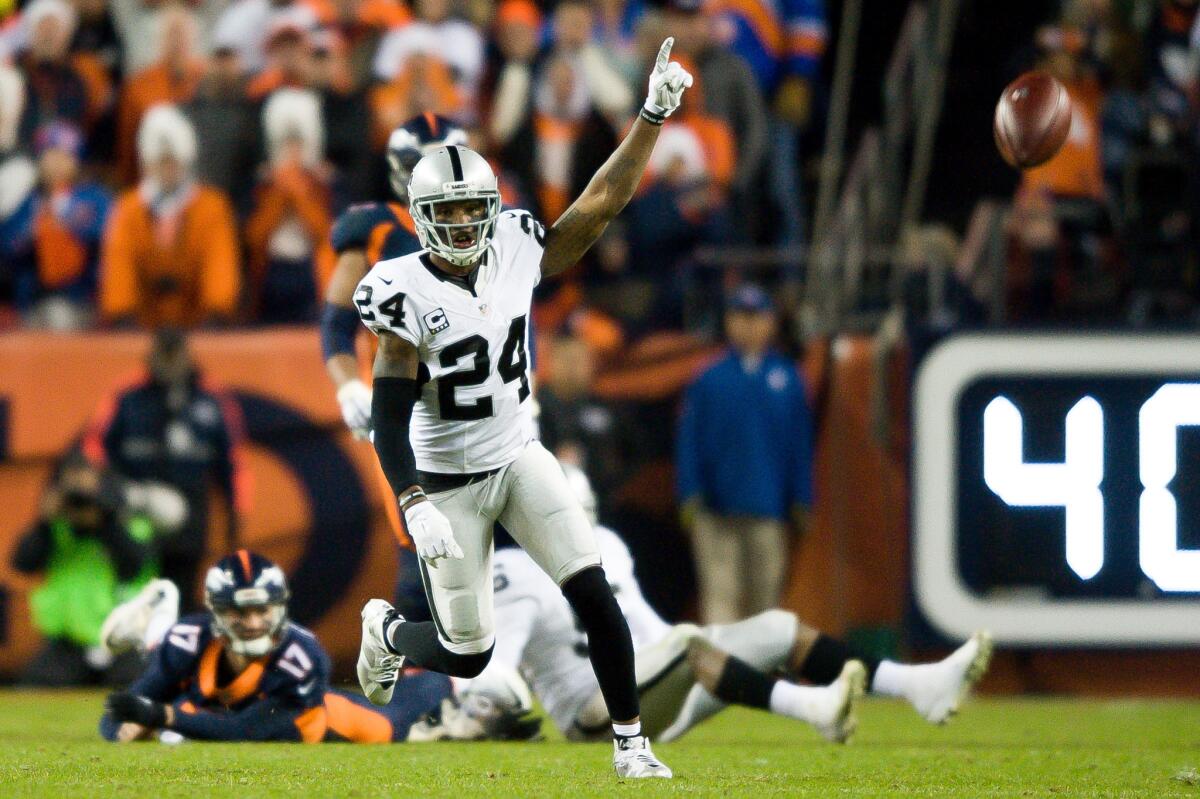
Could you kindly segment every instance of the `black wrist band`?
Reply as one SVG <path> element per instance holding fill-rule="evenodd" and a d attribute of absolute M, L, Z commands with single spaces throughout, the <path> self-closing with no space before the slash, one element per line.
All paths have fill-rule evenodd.
<path fill-rule="evenodd" d="M 408 506 L 410 506 L 415 500 L 428 498 L 426 494 L 421 488 L 415 488 L 397 499 L 401 512 L 406 511 Z"/>
<path fill-rule="evenodd" d="M 643 106 L 638 115 L 643 119 L 652 124 L 661 126 L 665 121 L 666 117 L 663 115 L 656 114 L 650 111 Z"/>

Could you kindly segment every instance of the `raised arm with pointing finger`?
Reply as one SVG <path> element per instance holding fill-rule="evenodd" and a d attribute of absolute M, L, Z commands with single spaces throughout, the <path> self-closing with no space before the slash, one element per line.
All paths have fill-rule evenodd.
<path fill-rule="evenodd" d="M 576 264 L 630 200 L 641 178 L 664 122 L 680 105 L 683 91 L 693 83 L 693 77 L 677 63 L 669 61 L 674 39 L 670 36 L 661 45 L 649 82 L 648 95 L 636 121 L 619 146 L 592 178 L 583 192 L 553 225 L 548 232 L 540 269 L 544 276 L 554 276 Z"/>

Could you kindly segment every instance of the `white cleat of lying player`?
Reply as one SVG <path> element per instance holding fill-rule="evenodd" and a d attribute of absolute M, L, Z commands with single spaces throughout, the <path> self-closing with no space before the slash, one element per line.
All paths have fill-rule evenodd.
<path fill-rule="evenodd" d="M 614 739 L 614 768 L 618 777 L 627 778 L 664 778 L 669 779 L 673 777 L 671 769 L 656 758 L 651 749 L 648 739 L 644 736 Z"/>
<path fill-rule="evenodd" d="M 391 652 L 386 646 L 384 625 L 389 613 L 394 610 L 391 604 L 381 599 L 370 599 L 361 610 L 362 632 L 359 655 L 356 665 L 357 678 L 364 694 L 374 705 L 385 706 L 391 701 L 399 670 L 403 664 L 404 658 Z"/>
<path fill-rule="evenodd" d="M 825 694 L 824 701 L 814 700 L 806 720 L 828 741 L 836 743 L 846 743 L 857 729 L 857 707 L 865 692 L 866 670 L 859 660 L 851 660 L 846 663 L 837 679 L 827 686 L 817 689 Z"/>
<path fill-rule="evenodd" d="M 104 621 L 100 633 L 100 644 L 110 655 L 118 655 L 130 651 L 144 652 L 152 649 L 178 618 L 179 592 L 174 583 L 166 579 L 156 579 L 147 583 L 136 596 L 114 608 Z"/>
<path fill-rule="evenodd" d="M 935 663 L 903 666 L 897 669 L 887 661 L 881 664 L 875 675 L 874 686 L 875 690 L 905 697 L 922 717 L 933 724 L 943 724 L 956 714 L 974 686 L 985 675 L 992 653 L 992 639 L 988 631 L 980 631 L 946 658 Z"/>

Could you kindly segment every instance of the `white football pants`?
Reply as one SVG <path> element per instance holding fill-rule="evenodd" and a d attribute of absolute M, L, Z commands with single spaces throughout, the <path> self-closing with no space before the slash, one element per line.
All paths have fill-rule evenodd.
<path fill-rule="evenodd" d="M 426 593 L 442 645 L 459 655 L 485 652 L 494 642 L 492 553 L 494 522 L 499 521 L 538 565 L 559 585 L 585 568 L 600 565 L 601 560 L 591 524 L 554 456 L 539 442 L 533 440 L 515 460 L 492 475 L 456 489 L 429 494 L 429 500 L 448 518 L 456 540 L 465 554 L 462 559 L 443 558 L 432 563 L 420 562 Z"/>

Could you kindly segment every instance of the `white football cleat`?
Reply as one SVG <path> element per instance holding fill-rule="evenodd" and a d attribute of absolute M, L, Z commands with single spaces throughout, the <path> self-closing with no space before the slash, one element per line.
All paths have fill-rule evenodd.
<path fill-rule="evenodd" d="M 180 593 L 174 583 L 166 579 L 156 579 L 150 581 L 132 598 L 114 608 L 106 618 L 101 628 L 99 638 L 101 647 L 111 655 L 117 655 L 130 651 L 145 651 L 152 648 L 178 618 Z"/>
<path fill-rule="evenodd" d="M 614 739 L 614 768 L 618 777 L 625 778 L 673 778 L 673 773 L 670 768 L 657 759 L 652 752 L 648 739 L 644 735 Z"/>
<path fill-rule="evenodd" d="M 845 663 L 837 679 L 827 687 L 831 694 L 828 716 L 823 719 L 812 720 L 812 724 L 826 740 L 836 743 L 846 743 L 857 729 L 857 710 L 858 704 L 865 692 L 866 672 L 864 665 L 859 660 L 850 660 Z"/>
<path fill-rule="evenodd" d="M 940 662 L 914 667 L 921 672 L 920 679 L 915 679 L 908 697 L 910 702 L 921 716 L 931 723 L 942 724 L 957 712 L 975 684 L 979 682 L 986 672 L 991 658 L 993 646 L 991 634 L 986 631 L 978 631 L 969 640 Z"/>
<path fill-rule="evenodd" d="M 403 664 L 404 657 L 391 652 L 385 642 L 384 622 L 394 609 L 390 603 L 380 599 L 370 599 L 361 610 L 362 634 L 356 668 L 359 684 L 366 697 L 375 705 L 386 705 L 391 701 L 399 670 Z"/>

